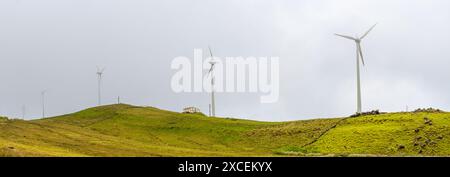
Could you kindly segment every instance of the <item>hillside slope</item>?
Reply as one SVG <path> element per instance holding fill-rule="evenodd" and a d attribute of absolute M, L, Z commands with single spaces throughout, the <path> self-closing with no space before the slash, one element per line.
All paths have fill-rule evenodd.
<path fill-rule="evenodd" d="M 411 155 L 450 155 L 449 129 L 450 113 L 397 113 L 351 118 L 321 119 L 303 121 L 283 122 L 261 122 L 244 120 L 206 117 L 201 115 L 182 114 L 149 107 L 142 107 L 120 104 L 92 108 L 75 113 L 46 119 L 28 121 L 0 119 L 0 156 L 252 156 L 323 155 L 349 155 L 353 154 L 402 156 Z"/>

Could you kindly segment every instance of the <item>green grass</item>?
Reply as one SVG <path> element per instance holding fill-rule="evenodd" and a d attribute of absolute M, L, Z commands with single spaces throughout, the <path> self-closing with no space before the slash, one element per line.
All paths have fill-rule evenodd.
<path fill-rule="evenodd" d="M 262 122 L 245 120 L 207 117 L 200 114 L 184 114 L 162 110 L 151 107 L 141 107 L 121 104 L 97 107 L 66 115 L 39 120 L 25 121 L 0 118 L 0 156 L 340 156 L 344 155 L 385 156 L 445 156 L 450 155 L 450 113 L 395 113 L 353 118 L 318 119 L 314 120 L 286 122 Z M 431 125 L 425 123 L 424 116 L 432 121 Z"/>
<path fill-rule="evenodd" d="M 391 156 L 447 156 L 450 154 L 450 142 L 448 138 L 450 137 L 450 113 L 392 113 L 388 114 L 351 118 L 347 119 L 329 132 L 315 143 L 309 146 L 318 149 L 319 152 L 324 153 L 355 154 L 388 155 Z M 425 124 L 425 117 L 433 121 L 432 125 Z"/>

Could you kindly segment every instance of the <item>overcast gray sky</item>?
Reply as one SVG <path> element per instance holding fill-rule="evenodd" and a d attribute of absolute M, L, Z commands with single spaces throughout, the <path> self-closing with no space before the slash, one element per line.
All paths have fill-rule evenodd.
<path fill-rule="evenodd" d="M 170 69 L 171 60 L 178 56 L 193 57 L 193 49 L 212 46 L 216 56 L 280 56 L 280 98 L 278 102 L 269 104 L 260 103 L 260 94 L 251 93 L 217 94 L 217 115 L 227 117 L 235 117 L 269 121 L 278 121 L 343 116 L 353 113 L 356 109 L 355 62 L 354 43 L 334 36 L 333 32 L 359 36 L 375 23 L 380 23 L 363 42 L 366 64 L 362 69 L 363 110 L 402 111 L 408 104 L 411 109 L 419 107 L 433 107 L 450 110 L 450 0 L 276 0 L 270 1 L 248 0 L 146 0 L 0 0 L 0 114 L 12 117 L 21 117 L 22 105 L 26 105 L 26 119 L 37 118 L 41 115 L 40 94 L 41 90 L 47 89 L 47 115 L 53 116 L 73 112 L 97 105 L 96 65 L 105 66 L 103 98 L 105 103 L 116 103 L 116 96 L 121 96 L 123 102 L 136 105 L 147 105 L 179 112 L 184 106 L 197 106 L 207 114 L 209 97 L 204 93 L 174 93 L 170 87 L 170 79 L 176 71 Z"/>

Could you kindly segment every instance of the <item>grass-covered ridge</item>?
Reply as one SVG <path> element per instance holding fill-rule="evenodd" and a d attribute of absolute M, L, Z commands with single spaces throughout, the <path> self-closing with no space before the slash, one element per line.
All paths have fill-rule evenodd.
<path fill-rule="evenodd" d="M 120 104 L 92 108 L 75 113 L 51 118 L 29 121 L 0 119 L 0 156 L 292 156 L 325 155 L 380 155 L 399 156 L 420 155 L 431 156 L 436 155 L 445 156 L 450 155 L 450 113 L 396 113 L 347 118 L 323 119 L 287 122 L 262 122 L 234 119 L 212 118 L 201 115 L 176 113 L 151 107 L 142 107 Z"/>

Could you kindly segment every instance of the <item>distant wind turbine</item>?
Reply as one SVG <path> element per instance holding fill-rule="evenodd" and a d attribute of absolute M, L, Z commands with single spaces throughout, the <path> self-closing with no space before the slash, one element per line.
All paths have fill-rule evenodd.
<path fill-rule="evenodd" d="M 357 113 L 361 113 L 362 106 L 361 99 L 360 77 L 360 66 L 359 61 L 360 63 L 360 56 L 363 66 L 365 65 L 362 51 L 361 42 L 373 29 L 377 24 L 375 24 L 361 37 L 354 37 L 338 34 L 334 34 L 336 35 L 347 39 L 352 40 L 356 43 L 356 56 L 357 54 L 356 61 L 357 79 Z"/>
<path fill-rule="evenodd" d="M 41 93 L 42 108 L 42 118 L 45 118 L 45 95 L 47 91 L 48 90 L 43 90 Z"/>
<path fill-rule="evenodd" d="M 210 51 L 211 61 L 209 63 L 211 64 L 210 71 L 209 69 L 208 73 L 211 78 L 211 99 L 210 112 L 211 116 L 215 117 L 215 99 L 214 95 L 215 89 L 215 78 L 214 71 L 215 67 L 214 67 L 217 62 L 215 61 L 210 47 L 208 45 L 209 53 Z"/>
<path fill-rule="evenodd" d="M 25 119 L 26 111 L 26 107 L 24 104 L 22 107 L 22 119 L 26 120 Z"/>
<path fill-rule="evenodd" d="M 105 68 L 101 68 L 97 66 L 97 73 L 96 73 L 98 77 L 98 106 L 102 105 L 101 104 L 101 86 L 102 76 Z"/>

